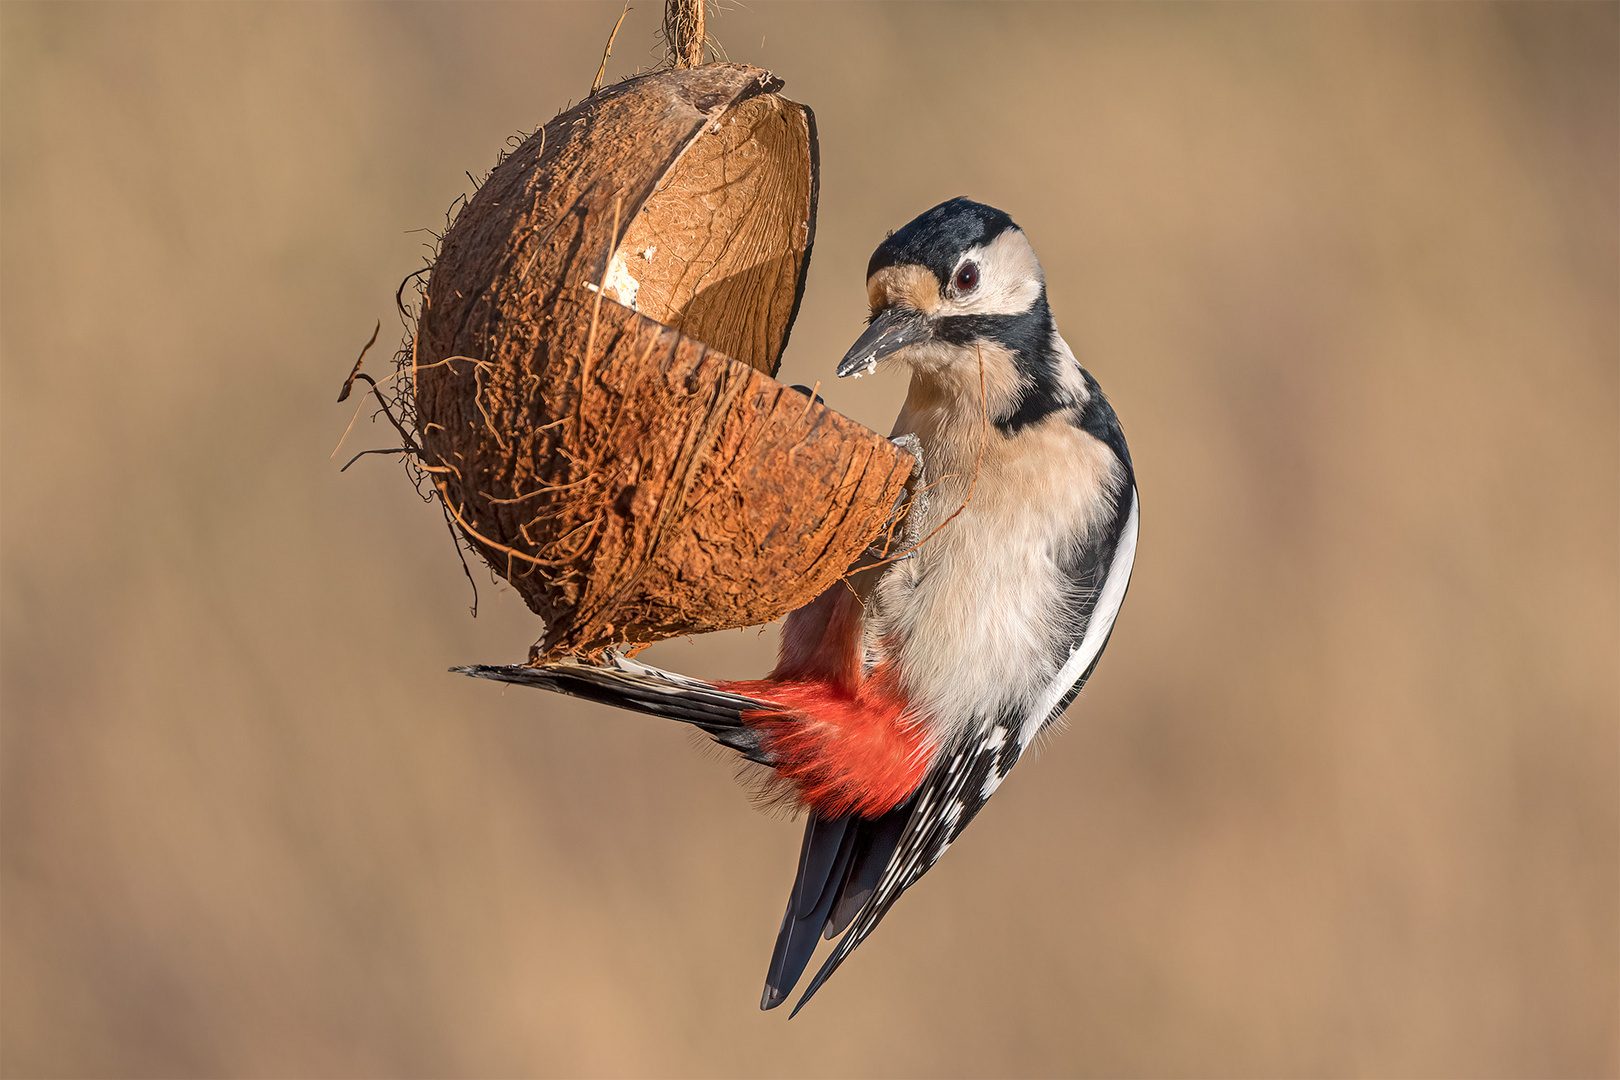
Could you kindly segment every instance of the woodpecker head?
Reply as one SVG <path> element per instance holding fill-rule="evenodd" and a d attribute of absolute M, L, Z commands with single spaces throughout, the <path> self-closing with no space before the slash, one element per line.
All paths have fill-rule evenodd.
<path fill-rule="evenodd" d="M 1040 263 L 1023 233 L 1006 213 L 960 196 L 932 208 L 886 238 L 873 254 L 867 271 L 871 323 L 836 368 L 839 377 L 864 375 L 886 360 L 901 360 L 924 382 L 969 388 L 976 407 L 983 374 L 991 415 L 1001 425 L 1020 419 L 1027 421 L 1073 404 L 1086 393 L 1077 363 L 1055 331 Z"/>

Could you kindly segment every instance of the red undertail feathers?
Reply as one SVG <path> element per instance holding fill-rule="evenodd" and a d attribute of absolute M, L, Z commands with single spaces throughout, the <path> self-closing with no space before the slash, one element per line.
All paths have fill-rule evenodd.
<path fill-rule="evenodd" d="M 725 683 L 719 687 L 728 692 L 763 699 L 783 706 L 784 712 L 745 712 L 744 722 L 761 733 L 762 745 L 778 776 L 792 784 L 799 802 L 828 818 L 852 813 L 865 818 L 877 817 L 902 803 L 924 781 L 934 748 L 923 725 L 907 715 L 906 702 L 890 669 L 882 666 L 861 682 L 854 694 L 828 679 L 772 680 Z"/>

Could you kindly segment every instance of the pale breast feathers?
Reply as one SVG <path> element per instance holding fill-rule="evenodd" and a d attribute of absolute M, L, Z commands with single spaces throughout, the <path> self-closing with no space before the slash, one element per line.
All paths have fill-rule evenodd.
<path fill-rule="evenodd" d="M 1058 414 L 1009 436 L 980 427 L 962 439 L 962 424 L 944 426 L 925 411 L 912 417 L 927 461 L 931 486 L 926 534 L 934 533 L 913 558 L 899 565 L 877 585 L 872 630 L 875 643 L 898 658 L 912 706 L 945 736 L 1024 703 L 1033 703 L 1046 689 L 1071 651 L 1086 605 L 1071 577 L 1077 547 L 1101 532 L 1113 516 L 1123 472 L 1111 449 Z"/>

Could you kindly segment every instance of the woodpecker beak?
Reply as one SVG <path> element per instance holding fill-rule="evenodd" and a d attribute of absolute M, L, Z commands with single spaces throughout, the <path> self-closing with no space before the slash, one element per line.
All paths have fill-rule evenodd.
<path fill-rule="evenodd" d="M 920 312 L 908 307 L 895 304 L 884 309 L 869 326 L 847 353 L 835 370 L 838 377 L 860 376 L 872 372 L 879 362 L 900 349 L 929 340 L 931 333 L 926 317 Z"/>

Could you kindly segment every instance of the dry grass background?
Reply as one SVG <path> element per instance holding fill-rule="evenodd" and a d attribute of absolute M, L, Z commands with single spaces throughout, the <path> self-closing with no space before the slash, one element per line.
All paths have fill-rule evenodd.
<path fill-rule="evenodd" d="M 617 6 L 33 6 L 0 7 L 0 286 L 3 290 L 3 876 L 0 1065 L 6 1075 L 1614 1075 L 1620 1068 L 1617 612 L 1620 129 L 1616 5 L 838 6 L 752 4 L 710 25 L 731 56 L 776 69 L 821 121 L 824 193 L 814 269 L 784 376 L 820 380 L 861 326 L 863 263 L 884 230 L 960 192 L 1008 208 L 1043 254 L 1059 323 L 1123 414 L 1142 480 L 1143 539 L 1133 591 L 1107 658 L 1064 735 L 1030 765 L 798 1021 L 754 1008 L 799 840 L 795 825 L 751 811 L 722 765 L 658 722 L 449 676 L 451 663 L 521 659 L 537 628 L 515 597 L 484 584 L 478 620 L 440 520 L 385 459 L 339 475 L 327 456 L 349 416 L 331 401 L 349 362 L 424 249 L 422 234 L 512 132 L 531 129 L 588 89 Z M 750 632 L 658 647 L 652 659 L 706 674 L 754 675 L 769 666 L 773 637 Z M 896 374 L 827 389 L 836 407 L 885 426 L 903 391 Z M 658 4 L 643 0 L 622 28 L 609 77 L 649 64 Z"/>

